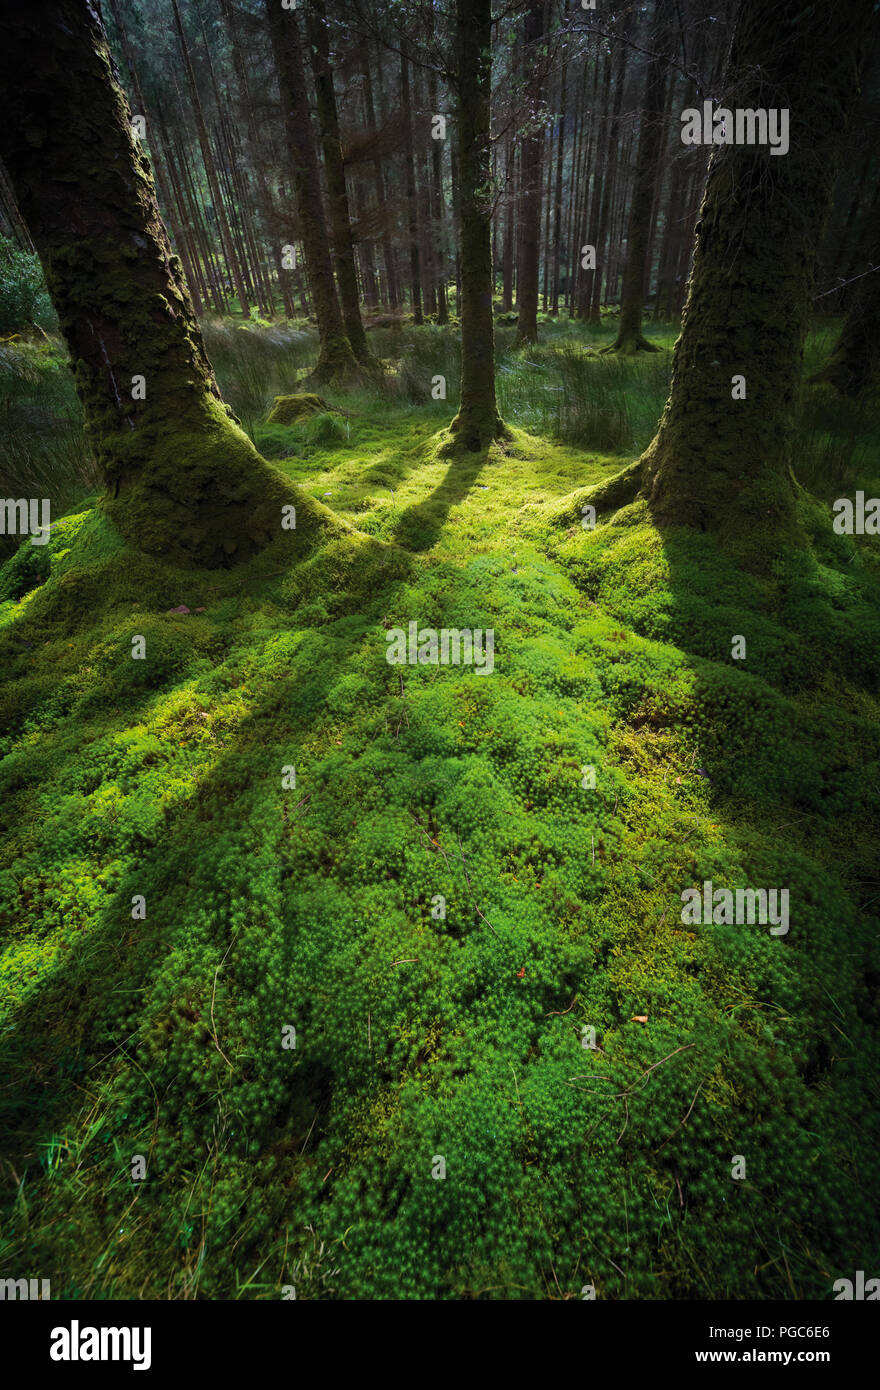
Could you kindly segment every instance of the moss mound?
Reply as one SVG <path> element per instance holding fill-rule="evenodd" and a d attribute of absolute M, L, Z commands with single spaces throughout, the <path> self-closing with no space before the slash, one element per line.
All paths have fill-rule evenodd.
<path fill-rule="evenodd" d="M 302 393 L 277 396 L 267 418 L 267 423 L 288 425 L 297 423 L 316 414 L 344 413 L 328 403 L 316 393 Z"/>

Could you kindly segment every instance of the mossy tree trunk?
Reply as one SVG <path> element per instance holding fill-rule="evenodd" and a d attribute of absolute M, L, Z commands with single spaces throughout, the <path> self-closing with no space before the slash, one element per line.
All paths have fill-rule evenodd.
<path fill-rule="evenodd" d="M 297 11 L 283 9 L 277 0 L 265 0 L 265 8 L 276 68 L 284 120 L 288 156 L 290 161 L 308 282 L 319 334 L 319 359 L 309 381 L 322 384 L 358 374 L 358 365 L 345 329 L 333 274 L 329 240 L 322 201 L 317 156 L 312 131 Z"/>
<path fill-rule="evenodd" d="M 317 102 L 317 113 L 322 139 L 339 297 L 347 337 L 357 360 L 366 369 L 376 365 L 369 349 L 360 311 L 355 251 L 339 128 L 338 112 L 331 66 L 326 11 L 323 0 L 310 0 L 307 9 L 307 29 Z"/>
<path fill-rule="evenodd" d="M 519 246 L 517 280 L 517 344 L 524 345 L 536 342 L 538 337 L 537 318 L 539 295 L 539 258 L 541 217 L 543 129 L 538 125 L 543 94 L 543 55 L 539 52 L 544 20 L 544 0 L 530 0 L 523 27 L 523 62 L 532 76 L 526 85 L 527 107 L 524 119 L 527 126 L 520 140 L 521 160 Z"/>
<path fill-rule="evenodd" d="M 656 518 L 717 532 L 739 551 L 754 558 L 783 538 L 797 539 L 796 487 L 790 468 L 792 410 L 800 378 L 802 350 L 811 310 L 815 261 L 830 202 L 843 134 L 857 96 L 861 49 L 872 0 L 825 2 L 743 0 L 723 86 L 724 108 L 790 109 L 789 153 L 773 156 L 768 145 L 720 145 L 713 151 L 698 223 L 694 260 L 680 336 L 675 347 L 670 395 L 657 432 L 642 461 Z M 733 399 L 733 376 L 745 377 L 745 399 Z"/>
<path fill-rule="evenodd" d="M 220 566 L 246 557 L 282 533 L 282 505 L 296 503 L 298 542 L 331 518 L 261 459 L 220 399 L 183 276 L 160 218 L 148 162 L 138 148 L 97 9 L 81 0 L 32 0 L 4 19 L 4 42 L 0 49 L 0 85 L 4 92 L 4 117 L 0 125 L 0 152 L 40 258 L 70 357 L 90 439 L 109 488 L 104 507 L 131 545 L 182 562 Z"/>
<path fill-rule="evenodd" d="M 655 187 L 664 136 L 663 120 L 667 75 L 667 65 L 664 52 L 667 40 L 664 0 L 657 0 L 651 43 L 652 54 L 647 67 L 636 163 L 635 178 L 628 226 L 626 261 L 623 279 L 618 332 L 615 342 L 603 351 L 630 356 L 642 351 L 653 352 L 660 350 L 642 334 L 642 322 L 648 275 L 648 257 Z"/>
<path fill-rule="evenodd" d="M 458 447 L 470 452 L 479 452 L 507 433 L 496 404 L 493 308 L 492 303 L 493 281 L 491 241 L 491 144 L 490 139 L 491 57 L 491 0 L 456 0 L 456 72 L 458 130 L 457 193 L 461 278 L 460 306 L 462 358 L 460 408 L 450 427 L 455 434 Z"/>

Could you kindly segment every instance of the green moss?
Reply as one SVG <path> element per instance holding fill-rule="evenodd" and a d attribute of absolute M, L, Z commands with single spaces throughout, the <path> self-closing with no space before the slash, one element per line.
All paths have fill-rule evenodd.
<path fill-rule="evenodd" d="M 434 414 L 388 409 L 353 413 L 350 442 L 281 463 L 281 477 L 335 509 L 318 546 L 270 545 L 234 570 L 198 570 L 131 547 L 101 509 L 53 523 L 48 577 L 6 608 L 0 643 L 0 970 L 8 1195 L 3 1228 L 16 1267 L 51 1269 L 57 1296 L 278 1298 L 285 1282 L 302 1298 L 575 1297 L 591 1281 L 602 1298 L 828 1298 L 832 1279 L 876 1258 L 876 1146 L 865 1122 L 877 1065 L 876 791 L 880 758 L 871 538 L 829 542 L 817 504 L 802 499 L 818 547 L 770 576 L 745 575 L 706 533 L 655 529 L 643 500 L 616 505 L 591 533 L 579 525 L 581 491 L 619 472 L 620 459 L 552 445 L 524 431 L 472 460 L 444 457 Z M 680 891 L 708 879 L 721 886 L 787 885 L 793 924 L 785 940 L 756 928 L 682 924 Z M 467 668 L 387 665 L 386 631 L 414 620 L 425 626 L 495 629 L 495 673 L 483 679 Z M 148 1154 L 148 1180 L 134 1192 L 129 1178 L 131 1154 Z M 747 634 L 747 660 L 730 659 L 731 633 Z M 748 1181 L 730 1179 L 734 1153 L 747 1155 Z M 127 655 L 133 633 L 146 637 L 147 661 Z M 286 1023 L 297 1028 L 296 1050 L 279 1047 Z M 147 897 L 147 920 L 131 919 L 136 894 Z M 600 1052 L 583 1048 L 583 1028 L 595 1027 Z M 297 787 L 283 789 L 280 769 L 293 764 Z M 446 1158 L 446 1179 L 430 1176 L 435 1154 Z"/>
<path fill-rule="evenodd" d="M 267 418 L 267 423 L 286 425 L 292 424 L 318 413 L 326 413 L 335 409 L 320 396 L 313 393 L 302 393 L 290 395 L 276 396 L 273 406 Z"/>

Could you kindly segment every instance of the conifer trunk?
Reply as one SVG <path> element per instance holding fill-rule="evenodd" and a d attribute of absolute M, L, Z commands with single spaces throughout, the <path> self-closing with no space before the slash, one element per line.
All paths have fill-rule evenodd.
<path fill-rule="evenodd" d="M 462 357 L 460 408 L 450 427 L 457 437 L 458 448 L 477 453 L 507 433 L 496 404 L 493 307 L 493 278 L 491 244 L 491 147 L 490 124 L 491 75 L 491 0 L 456 0 L 456 81 L 458 92 L 458 150 L 457 171 L 461 288 L 460 304 Z"/>
<path fill-rule="evenodd" d="M 712 155 L 697 230 L 696 249 L 680 338 L 676 344 L 670 395 L 656 435 L 643 458 L 653 512 L 658 519 L 716 531 L 753 558 L 775 537 L 797 536 L 795 486 L 790 467 L 792 412 L 800 377 L 802 349 L 810 317 L 816 258 L 830 202 L 842 139 L 857 96 L 861 49 L 872 0 L 839 0 L 835 5 L 784 0 L 769 8 L 763 0 L 743 0 L 723 86 L 723 108 L 790 108 L 789 153 L 774 157 L 767 145 L 719 145 Z M 732 376 L 745 376 L 746 399 L 732 399 Z"/>
<path fill-rule="evenodd" d="M 326 12 L 323 0 L 309 0 L 307 11 L 307 27 L 317 103 L 317 113 L 322 139 L 339 297 L 347 337 L 356 358 L 363 367 L 372 368 L 374 360 L 368 346 L 360 312 L 354 242 L 352 234 L 349 204 L 340 138 L 338 113 L 330 60 Z"/>
<path fill-rule="evenodd" d="M 317 156 L 313 139 L 296 10 L 283 10 L 276 0 L 264 0 L 282 104 L 288 155 L 290 161 L 310 293 L 318 328 L 319 358 L 311 377 L 312 383 L 319 384 L 358 375 L 358 365 L 345 330 L 335 283 L 321 193 Z"/>
<path fill-rule="evenodd" d="M 544 0 L 531 0 L 524 20 L 522 57 L 528 71 L 539 74 L 527 82 L 526 132 L 520 140 L 520 168 L 521 174 L 517 295 L 518 320 L 517 329 L 517 344 L 529 344 L 538 341 L 537 316 L 539 293 L 539 260 L 542 187 L 542 158 L 544 132 L 536 126 L 543 93 L 540 75 L 543 59 L 538 47 L 543 33 Z"/>
<path fill-rule="evenodd" d="M 641 351 L 654 352 L 660 350 L 644 337 L 641 330 L 648 270 L 647 263 L 657 171 L 663 140 L 663 117 L 668 67 L 663 52 L 666 41 L 666 25 L 662 0 L 657 0 L 651 43 L 652 55 L 647 68 L 633 192 L 628 226 L 627 251 L 622 290 L 618 334 L 615 342 L 603 351 L 629 356 Z"/>

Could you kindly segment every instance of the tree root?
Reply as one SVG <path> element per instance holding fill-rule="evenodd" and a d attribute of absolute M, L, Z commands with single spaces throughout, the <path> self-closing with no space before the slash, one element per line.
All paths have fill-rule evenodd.
<path fill-rule="evenodd" d="M 619 338 L 612 344 L 598 350 L 599 355 L 635 356 L 639 352 L 657 353 L 662 351 L 661 347 L 651 342 L 640 333 Z"/>
<path fill-rule="evenodd" d="M 551 520 L 557 525 L 570 526 L 582 520 L 585 506 L 594 507 L 597 520 L 600 515 L 612 513 L 634 501 L 642 492 L 646 477 L 643 461 L 639 459 L 605 480 L 595 485 L 578 490 L 562 500 Z"/>

